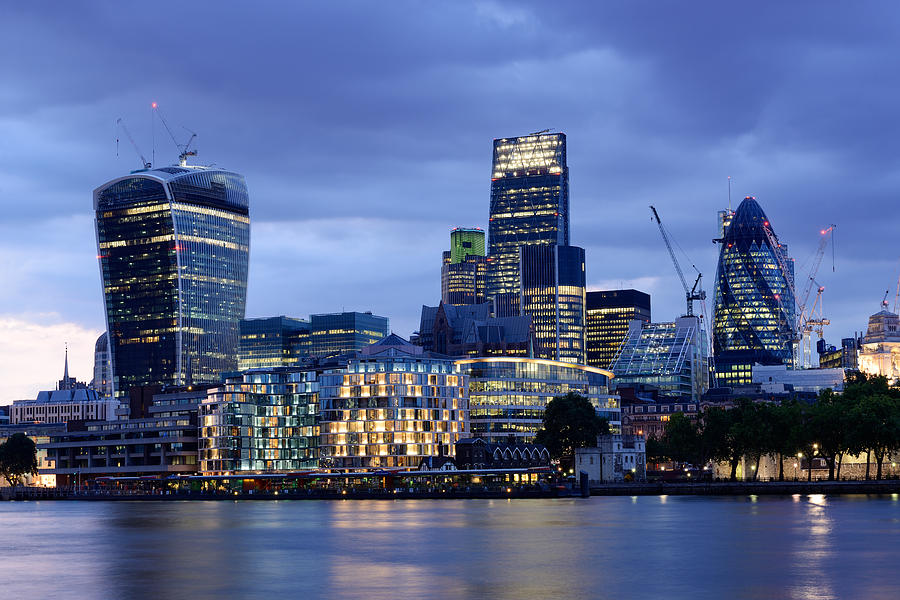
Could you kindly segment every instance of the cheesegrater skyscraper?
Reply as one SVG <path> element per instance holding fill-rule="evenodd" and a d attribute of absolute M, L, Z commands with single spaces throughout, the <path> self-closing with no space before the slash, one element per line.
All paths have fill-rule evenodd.
<path fill-rule="evenodd" d="M 219 381 L 221 373 L 236 370 L 240 320 L 245 316 L 250 231 L 248 192 L 242 175 L 216 168 L 176 166 L 140 170 L 108 182 L 94 191 L 98 256 L 102 278 L 114 391 L 119 398 L 127 395 L 130 388 L 142 385 L 182 385 Z"/>

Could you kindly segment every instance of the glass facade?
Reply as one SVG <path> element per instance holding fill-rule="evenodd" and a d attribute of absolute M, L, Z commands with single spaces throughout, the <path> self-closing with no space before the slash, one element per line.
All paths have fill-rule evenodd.
<path fill-rule="evenodd" d="M 523 246 L 548 244 L 569 245 L 569 206 L 568 169 L 566 161 L 566 136 L 562 133 L 541 133 L 520 137 L 494 140 L 489 227 L 489 250 L 487 281 L 487 298 L 493 298 L 498 294 L 508 292 L 518 293 L 520 288 L 519 263 L 519 248 Z"/>
<path fill-rule="evenodd" d="M 585 328 L 586 348 L 586 364 L 600 368 L 609 369 L 628 332 L 630 320 L 637 320 L 649 323 L 651 319 L 650 295 L 633 289 L 624 290 L 590 291 L 586 292 L 586 324 Z"/>
<path fill-rule="evenodd" d="M 453 456 L 456 441 L 467 436 L 468 378 L 449 360 L 392 351 L 386 356 L 353 360 L 345 370 L 327 372 L 321 376 L 321 431 L 320 444 L 323 467 L 352 470 L 391 467 L 417 468 L 422 459 L 431 456 Z"/>
<path fill-rule="evenodd" d="M 220 374 L 237 367 L 238 325 L 245 312 L 249 247 L 249 199 L 243 176 L 218 169 L 166 167 L 134 173 L 105 184 L 94 191 L 98 253 L 103 283 L 114 392 L 123 398 L 131 387 L 141 385 L 179 385 L 218 381 Z"/>
<path fill-rule="evenodd" d="M 304 320 L 283 316 L 278 317 L 245 319 L 240 322 L 240 338 L 238 368 L 242 371 L 260 368 L 288 367 L 299 364 L 303 358 L 310 354 L 310 323 Z"/>
<path fill-rule="evenodd" d="M 625 339 L 611 366 L 617 387 L 644 385 L 658 389 L 661 397 L 698 402 L 709 386 L 708 356 L 706 356 L 706 342 L 699 318 L 695 316 L 685 316 L 674 322 L 658 323 L 631 322 Z"/>
<path fill-rule="evenodd" d="M 479 304 L 485 302 L 486 269 L 487 265 L 486 258 L 482 255 L 470 254 L 462 258 L 460 262 L 452 262 L 450 251 L 444 251 L 441 277 L 441 297 L 444 304 L 461 305 Z"/>
<path fill-rule="evenodd" d="M 451 252 L 450 260 L 452 264 L 457 264 L 463 262 L 468 256 L 485 256 L 485 233 L 482 229 L 476 228 L 454 228 L 451 232 Z"/>
<path fill-rule="evenodd" d="M 713 335 L 716 381 L 719 386 L 745 385 L 752 382 L 751 365 L 792 364 L 796 322 L 793 286 L 793 262 L 787 254 L 787 247 L 779 242 L 766 215 L 753 197 L 746 197 L 728 221 L 722 221 L 725 235 L 719 240 L 721 245 L 716 277 Z"/>
<path fill-rule="evenodd" d="M 585 363 L 585 268 L 584 249 L 577 247 L 552 244 L 520 247 L 521 297 L 520 314 L 532 317 L 535 336 L 535 357 L 581 364 Z"/>
<path fill-rule="evenodd" d="M 619 397 L 609 394 L 608 387 L 612 372 L 591 367 L 541 359 L 506 357 L 489 357 L 457 360 L 461 373 L 469 375 L 469 419 L 471 435 L 493 443 L 506 442 L 509 435 L 514 435 L 518 442 L 530 442 L 541 427 L 546 405 L 555 397 L 574 392 L 587 397 L 595 407 L 599 415 L 607 419 L 613 432 L 620 432 L 621 414 Z"/>
<path fill-rule="evenodd" d="M 357 312 L 344 312 L 331 314 L 315 314 L 310 316 L 310 346 L 309 355 L 316 357 L 323 357 L 356 351 L 361 349 L 386 337 L 389 332 L 389 318 L 374 315 L 370 312 L 361 313 Z"/>
<path fill-rule="evenodd" d="M 246 472 L 281 472 L 316 468 L 318 464 L 318 401 L 319 383 L 315 371 L 274 369 L 248 372 L 227 378 L 221 387 L 210 389 L 200 408 L 200 438 L 199 443 L 200 469 L 205 474 L 232 474 Z"/>

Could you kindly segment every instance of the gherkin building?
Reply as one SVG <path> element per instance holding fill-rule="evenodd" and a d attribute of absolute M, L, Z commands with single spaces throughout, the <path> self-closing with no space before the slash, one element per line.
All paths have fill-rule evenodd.
<path fill-rule="evenodd" d="M 793 290 L 793 261 L 788 256 L 787 247 L 779 242 L 767 217 L 755 198 L 747 196 L 741 203 L 724 229 L 723 237 L 717 240 L 721 245 L 716 277 L 713 334 L 716 381 L 718 386 L 732 386 L 752 383 L 751 370 L 754 364 L 771 365 L 792 363 L 796 311 Z"/>

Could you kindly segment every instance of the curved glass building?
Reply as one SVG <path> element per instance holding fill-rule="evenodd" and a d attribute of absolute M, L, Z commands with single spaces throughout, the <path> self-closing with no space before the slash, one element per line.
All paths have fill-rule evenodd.
<path fill-rule="evenodd" d="M 751 370 L 752 365 L 792 364 L 794 331 L 796 326 L 795 301 L 793 291 L 793 262 L 788 255 L 786 246 L 780 243 L 768 219 L 755 198 L 747 196 L 741 203 L 727 224 L 723 228 L 723 235 L 718 241 L 721 246 L 716 278 L 713 333 L 716 380 L 718 386 L 732 386 L 752 383 Z"/>
<path fill-rule="evenodd" d="M 460 360 L 456 363 L 460 368 L 460 372 L 469 376 L 469 418 L 471 435 L 492 442 L 506 442 L 511 434 L 520 442 L 533 441 L 536 432 L 541 428 L 545 406 L 555 397 L 574 392 L 587 397 L 595 407 L 599 415 L 607 419 L 613 432 L 619 432 L 621 424 L 619 397 L 609 394 L 608 384 L 614 373 L 603 369 L 550 360 L 512 357 L 487 357 Z"/>
<path fill-rule="evenodd" d="M 249 199 L 243 176 L 219 169 L 196 167 L 164 167 L 137 171 L 104 184 L 94 191 L 98 256 L 102 276 L 114 391 L 121 398 L 132 386 L 216 382 L 223 373 L 237 368 L 238 326 L 245 313 L 249 249 Z"/>

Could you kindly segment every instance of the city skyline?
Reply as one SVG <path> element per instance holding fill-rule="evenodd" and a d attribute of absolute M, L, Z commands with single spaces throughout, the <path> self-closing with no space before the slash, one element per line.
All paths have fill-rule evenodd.
<path fill-rule="evenodd" d="M 0 304 L 0 328 L 4 341 L 0 404 L 51 388 L 67 341 L 74 376 L 90 379 L 94 343 L 104 324 L 91 209 L 91 189 L 140 165 L 128 141 L 113 125 L 122 116 L 145 154 L 155 153 L 157 167 L 173 163 L 178 153 L 159 121 L 151 133 L 150 101 L 157 101 L 179 137 L 182 124 L 199 133 L 197 164 L 213 164 L 245 174 L 254 203 L 247 317 L 370 310 L 390 318 L 393 330 L 406 337 L 417 327 L 420 307 L 441 298 L 436 263 L 451 227 L 487 227 L 491 140 L 551 127 L 567 135 L 572 242 L 586 249 L 588 289 L 636 288 L 653 296 L 655 322 L 673 320 L 683 311 L 683 294 L 645 205 L 658 205 L 674 238 L 704 273 L 704 288 L 711 297 L 716 261 L 716 211 L 727 205 L 727 176 L 734 176 L 733 207 L 745 195 L 755 195 L 797 261 L 798 280 L 824 226 L 837 222 L 837 271 L 822 267 L 830 344 L 863 329 L 887 289 L 891 304 L 899 264 L 884 248 L 892 221 L 874 216 L 889 205 L 896 188 L 891 171 L 893 89 L 883 89 L 880 74 L 897 43 L 889 39 L 897 14 L 874 23 L 857 13 L 818 15 L 798 7 L 782 9 L 776 26 L 764 9 L 745 12 L 696 9 L 697 45 L 665 26 L 667 7 L 655 8 L 659 24 L 626 7 L 603 8 L 590 19 L 573 19 L 566 6 L 551 16 L 535 5 L 487 3 L 425 10 L 414 29 L 390 22 L 403 7 L 384 7 L 370 32 L 371 13 L 320 7 L 293 15 L 290 8 L 241 16 L 280 35 L 253 34 L 245 56 L 210 43 L 224 58 L 203 49 L 216 27 L 188 31 L 177 21 L 161 40 L 152 19 L 99 37 L 90 33 L 116 17 L 67 7 L 49 16 L 20 7 L 1 24 L 7 56 L 27 38 L 48 41 L 3 70 L 16 83 L 0 117 L 6 143 L 1 151 L 0 189 L 7 214 L 0 228 L 0 255 L 9 286 Z M 276 80 L 277 71 L 307 52 L 321 62 L 309 68 L 329 77 L 319 89 Z M 355 46 L 336 52 L 317 51 L 318 35 L 359 35 Z M 247 94 L 239 83 L 222 82 L 223 66 L 235 67 L 265 94 Z M 236 16 L 204 13 L 202 19 L 233 27 Z M 449 33 L 448 20 L 471 32 L 466 41 Z M 747 67 L 732 77 L 720 68 L 725 60 Z M 520 100 L 499 114 L 492 106 L 502 98 Z M 532 82 L 553 77 L 563 83 L 536 90 Z M 293 20 L 303 24 L 296 40 L 283 27 Z M 365 73 L 375 61 L 379 66 L 383 84 Z M 427 49 L 417 57 L 402 50 L 412 43 Z M 272 65 L 250 72 L 265 56 Z M 58 61 L 52 74 L 42 66 Z M 114 84 L 98 87 L 98 76 Z"/>

